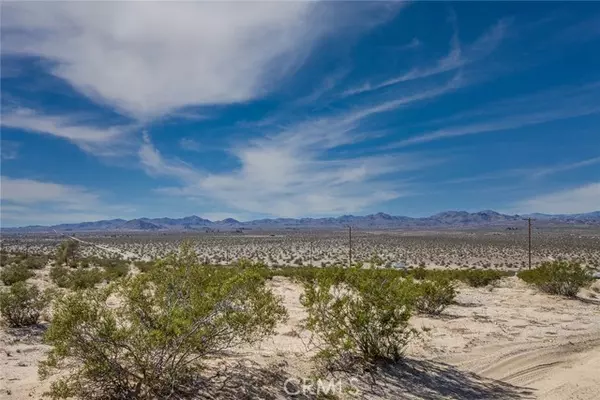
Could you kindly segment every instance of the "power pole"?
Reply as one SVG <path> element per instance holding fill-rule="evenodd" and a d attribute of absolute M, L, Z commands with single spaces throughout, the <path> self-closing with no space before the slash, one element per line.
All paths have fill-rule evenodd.
<path fill-rule="evenodd" d="M 349 230 L 349 263 L 348 267 L 350 268 L 352 265 L 352 230 L 351 226 L 348 226 Z"/>
<path fill-rule="evenodd" d="M 531 226 L 531 218 L 528 218 L 528 262 L 529 260 L 528 264 L 530 270 L 531 268 Z"/>

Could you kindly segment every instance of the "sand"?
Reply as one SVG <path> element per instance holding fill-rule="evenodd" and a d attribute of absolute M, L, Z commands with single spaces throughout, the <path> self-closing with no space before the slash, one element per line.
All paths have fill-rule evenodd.
<path fill-rule="evenodd" d="M 377 399 L 439 399 L 444 398 L 467 399 L 596 399 L 600 390 L 600 304 L 593 291 L 581 290 L 580 299 L 571 300 L 543 294 L 514 278 L 504 278 L 496 287 L 480 288 L 461 287 L 456 305 L 449 306 L 440 317 L 413 316 L 411 323 L 420 334 L 407 349 L 405 361 L 373 373 L 358 377 L 352 383 L 359 393 L 358 398 Z M 249 366 L 239 380 L 253 383 L 253 389 L 245 391 L 248 398 L 289 398 L 284 389 L 285 381 L 297 383 L 310 376 L 313 369 L 311 358 L 315 351 L 310 342 L 310 333 L 302 330 L 301 323 L 306 314 L 299 300 L 301 288 L 287 278 L 275 277 L 269 284 L 277 295 L 281 296 L 291 318 L 277 329 L 277 334 L 257 345 L 236 349 L 224 362 L 245 361 Z M 46 348 L 40 338 L 41 329 L 12 330 L 3 327 L 0 336 L 0 398 L 14 399 L 39 398 L 49 383 L 38 381 L 37 362 L 42 358 Z M 337 375 L 346 385 L 350 385 L 349 376 Z M 337 398 L 353 398 L 348 392 L 342 392 Z M 294 398 L 314 398 L 309 394 Z"/>

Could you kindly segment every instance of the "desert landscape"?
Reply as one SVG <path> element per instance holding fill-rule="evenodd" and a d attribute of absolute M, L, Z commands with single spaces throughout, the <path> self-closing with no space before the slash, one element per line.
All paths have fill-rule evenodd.
<path fill-rule="evenodd" d="M 527 234 L 497 229 L 473 231 L 354 231 L 352 239 L 352 267 L 365 270 L 398 271 L 498 271 L 498 275 L 488 282 L 471 284 L 460 279 L 454 281 L 455 297 L 439 313 L 413 312 L 408 322 L 412 335 L 397 362 L 378 362 L 372 370 L 322 372 L 314 358 L 319 349 L 319 339 L 306 326 L 307 310 L 301 301 L 306 289 L 293 271 L 347 269 L 349 244 L 346 231 L 296 232 L 276 232 L 260 234 L 151 234 L 139 232 L 100 234 L 48 234 L 6 235 L 2 236 L 3 270 L 28 263 L 31 273 L 26 282 L 41 289 L 66 292 L 98 290 L 114 282 L 143 274 L 156 260 L 177 252 L 182 243 L 187 243 L 198 265 L 212 265 L 222 269 L 251 265 L 270 272 L 265 286 L 280 300 L 288 315 L 286 320 L 277 324 L 273 334 L 255 343 L 238 345 L 206 362 L 217 371 L 229 371 L 229 388 L 204 392 L 205 398 L 312 398 L 425 399 L 449 398 L 458 399 L 594 399 L 600 387 L 600 377 L 596 372 L 600 366 L 600 281 L 591 281 L 570 297 L 549 294 L 517 277 L 516 272 L 527 269 Z M 51 346 L 42 339 L 52 320 L 52 308 L 45 308 L 36 324 L 25 327 L 11 327 L 4 319 L 1 334 L 2 398 L 40 398 L 50 387 L 52 379 L 40 380 L 38 367 Z M 582 264 L 591 273 L 600 271 L 600 231 L 589 228 L 541 230 L 534 234 L 534 266 L 557 260 Z M 52 274 L 63 261 L 69 273 L 104 269 L 107 275 L 93 280 L 82 289 L 66 285 Z M 73 259 L 59 260 L 60 249 L 68 242 L 75 243 Z M 11 288 L 3 283 L 3 292 Z"/>
<path fill-rule="evenodd" d="M 0 0 L 0 400 L 50 399 L 101 400 L 600 400 L 600 1 L 230 1 L 30 1 Z"/>

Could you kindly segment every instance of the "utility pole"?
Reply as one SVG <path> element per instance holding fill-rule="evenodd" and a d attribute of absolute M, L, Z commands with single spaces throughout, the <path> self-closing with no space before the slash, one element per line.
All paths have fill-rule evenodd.
<path fill-rule="evenodd" d="M 528 218 L 528 262 L 529 269 L 531 269 L 531 218 Z"/>
<path fill-rule="evenodd" d="M 352 227 L 350 226 L 348 226 L 349 230 L 349 259 L 348 263 L 349 263 L 348 267 L 350 268 L 352 265 Z"/>

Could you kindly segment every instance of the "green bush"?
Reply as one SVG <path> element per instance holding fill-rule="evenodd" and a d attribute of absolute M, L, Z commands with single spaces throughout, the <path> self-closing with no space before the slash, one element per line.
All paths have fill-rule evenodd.
<path fill-rule="evenodd" d="M 93 288 L 97 284 L 101 282 L 104 276 L 100 270 L 96 268 L 90 268 L 88 269 L 76 269 L 69 272 L 68 283 L 68 287 L 73 290 L 80 290 Z"/>
<path fill-rule="evenodd" d="M 140 272 L 148 272 L 154 267 L 155 263 L 154 261 L 143 261 L 139 260 L 141 261 L 135 261 L 134 263 L 135 267 L 137 267 Z"/>
<path fill-rule="evenodd" d="M 67 264 L 69 265 L 76 264 L 76 261 L 79 255 L 80 242 L 72 239 L 70 239 L 62 242 L 57 250 L 55 258 L 58 265 Z"/>
<path fill-rule="evenodd" d="M 12 261 L 11 257 L 5 251 L 1 251 L 0 254 L 0 266 L 3 267 L 10 264 Z"/>
<path fill-rule="evenodd" d="M 50 270 L 49 275 L 51 279 L 58 287 L 65 288 L 69 286 L 69 279 L 70 273 L 69 269 L 64 267 L 60 265 L 55 265 Z"/>
<path fill-rule="evenodd" d="M 33 269 L 37 270 L 42 269 L 46 266 L 48 260 L 47 257 L 41 256 L 28 256 L 27 258 L 22 261 L 24 262 L 22 262 L 25 267 L 29 269 Z"/>
<path fill-rule="evenodd" d="M 503 277 L 511 275 L 510 273 L 502 271 L 496 270 L 464 270 L 460 271 L 458 279 L 473 287 L 483 287 L 491 284 L 499 280 Z"/>
<path fill-rule="evenodd" d="M 62 288 L 68 288 L 74 290 L 79 290 L 92 288 L 103 280 L 104 275 L 98 268 L 75 269 L 71 269 L 61 266 L 56 266 L 51 268 L 50 275 L 51 280 L 58 286 Z"/>
<path fill-rule="evenodd" d="M 256 342 L 273 333 L 277 323 L 285 319 L 286 313 L 278 298 L 265 286 L 265 280 L 251 269 L 242 271 L 198 265 L 189 251 L 184 249 L 180 254 L 171 256 L 147 273 L 135 275 L 116 282 L 103 289 L 68 294 L 56 301 L 52 323 L 45 336 L 46 342 L 52 347 L 46 360 L 41 363 L 40 374 L 44 378 L 64 367 L 72 368 L 52 385 L 50 394 L 56 398 L 74 397 L 84 399 L 197 398 L 202 374 L 207 360 L 237 345 Z M 106 300 L 111 294 L 119 298 L 118 306 L 108 306 Z"/>
<path fill-rule="evenodd" d="M 419 267 L 408 272 L 409 275 L 419 280 L 434 280 L 438 281 L 442 280 L 458 280 L 465 283 L 470 286 L 475 287 L 481 287 L 486 286 L 504 277 L 512 274 L 510 272 L 497 270 L 469 270 L 433 269 L 429 270 L 424 268 Z"/>
<path fill-rule="evenodd" d="M 432 315 L 439 315 L 448 305 L 452 304 L 456 296 L 456 291 L 450 280 L 425 280 L 417 284 L 417 296 L 415 300 L 416 309 L 421 313 Z"/>
<path fill-rule="evenodd" d="M 18 282 L 26 281 L 28 279 L 36 275 L 31 271 L 23 264 L 15 264 L 4 267 L 0 273 L 0 278 L 5 285 L 12 285 Z"/>
<path fill-rule="evenodd" d="M 350 268 L 342 272 L 325 268 L 317 271 L 314 279 L 304 281 L 304 292 L 300 300 L 307 310 L 308 314 L 306 326 L 317 338 L 321 346 L 318 356 L 331 368 L 351 365 L 356 362 L 369 363 L 382 359 L 398 360 L 412 333 L 408 325 L 415 294 L 415 284 L 409 279 L 403 279 L 397 274 L 392 274 L 384 270 Z"/>
<path fill-rule="evenodd" d="M 106 281 L 111 281 L 123 277 L 127 275 L 129 271 L 129 266 L 127 262 L 115 260 L 110 260 L 110 262 L 104 264 L 103 267 L 105 274 L 104 274 Z"/>
<path fill-rule="evenodd" d="M 28 284 L 24 282 L 16 282 L 8 289 L 0 292 L 0 313 L 10 326 L 15 327 L 20 327 L 34 325 L 38 322 L 39 317 L 47 302 L 47 297 L 39 292 L 37 286 Z"/>
<path fill-rule="evenodd" d="M 588 285 L 593 279 L 591 273 L 584 267 L 577 263 L 565 261 L 557 261 L 553 262 L 545 262 L 533 269 L 520 271 L 517 276 L 528 283 L 536 286 L 541 290 L 546 293 L 571 297 L 575 297 L 581 287 Z"/>

